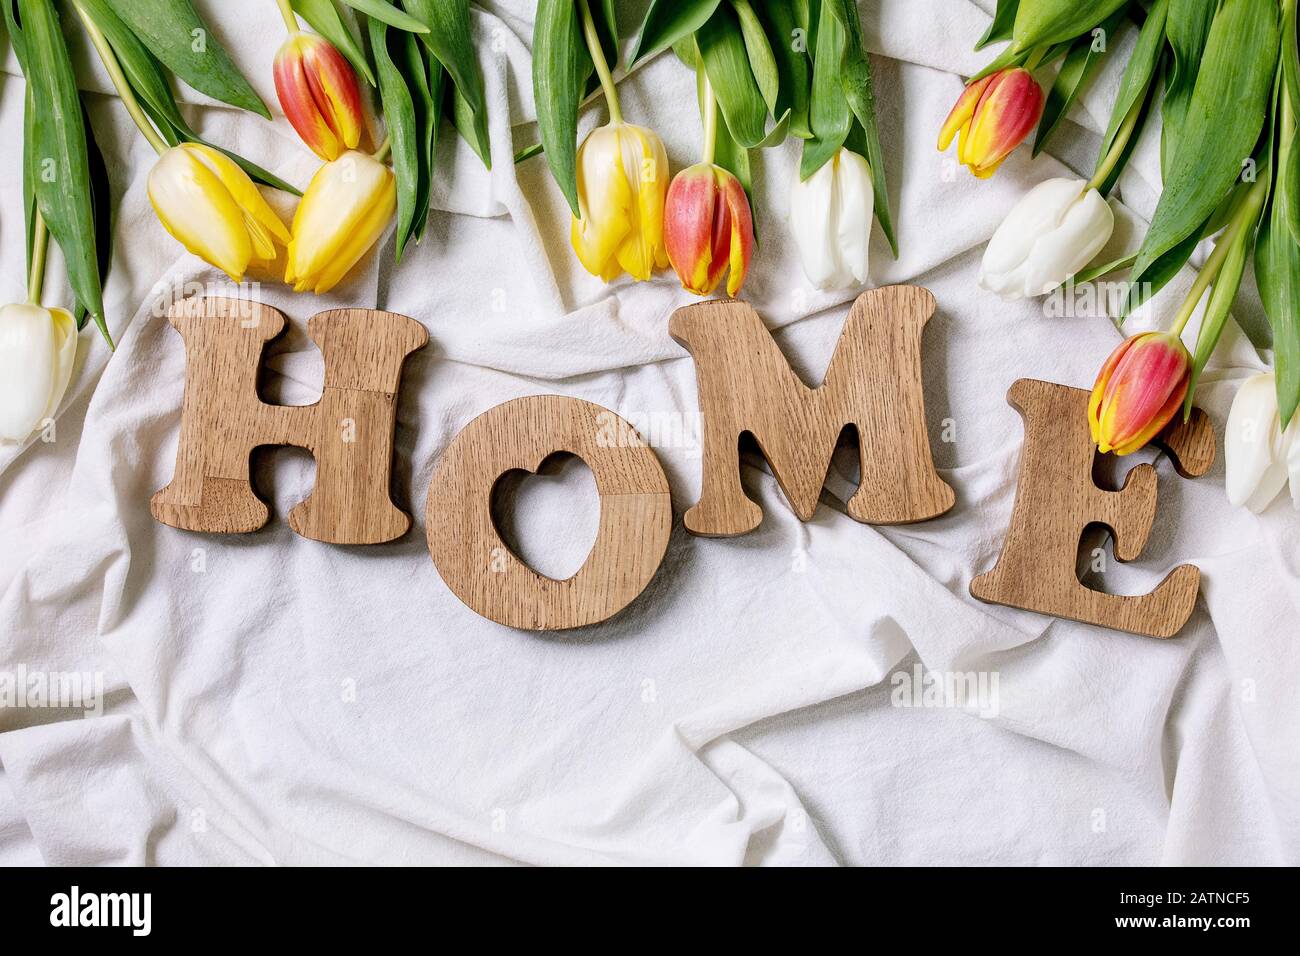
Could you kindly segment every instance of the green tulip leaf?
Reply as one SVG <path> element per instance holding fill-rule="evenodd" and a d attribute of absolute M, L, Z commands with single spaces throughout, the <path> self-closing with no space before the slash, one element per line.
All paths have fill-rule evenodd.
<path fill-rule="evenodd" d="M 708 21 L 696 31 L 696 38 L 705 70 L 724 119 L 732 136 L 741 147 L 750 148 L 759 146 L 766 138 L 767 106 L 751 68 L 743 36 L 736 13 L 729 4 L 721 4 Z"/>
<path fill-rule="evenodd" d="M 455 88 L 453 92 L 452 113 L 452 121 L 458 133 L 473 149 L 487 168 L 491 168 L 490 148 L 486 123 L 487 119 L 485 110 L 475 111 L 461 93 L 459 88 Z"/>
<path fill-rule="evenodd" d="M 292 8 L 319 34 L 335 46 L 371 87 L 377 86 L 377 82 L 360 42 L 350 26 L 343 19 L 333 0 L 292 0 Z"/>
<path fill-rule="evenodd" d="M 1097 162 L 1097 172 L 1106 160 L 1115 144 L 1121 128 L 1132 109 L 1141 109 L 1151 87 L 1164 45 L 1166 21 L 1170 0 L 1156 0 L 1142 26 L 1137 43 L 1124 71 L 1108 125 L 1102 139 Z M 1128 144 L 1135 144 L 1137 134 L 1135 130 L 1128 140 Z M 1120 164 L 1116 163 L 1112 172 L 1112 177 L 1117 175 Z"/>
<path fill-rule="evenodd" d="M 814 46 L 810 108 L 810 121 L 812 137 L 804 142 L 799 173 L 801 180 L 806 180 L 835 155 L 848 137 L 853 116 L 841 79 L 847 34 L 832 12 L 833 0 L 824 0 L 813 38 Z"/>
<path fill-rule="evenodd" d="M 541 142 L 553 176 L 567 200 L 574 216 L 580 216 L 576 176 L 577 114 L 587 77 L 594 67 L 583 38 L 579 15 L 573 0 L 539 0 L 534 28 L 532 64 L 534 92 Z"/>
<path fill-rule="evenodd" d="M 1011 39 L 1015 19 L 1020 0 L 998 0 L 994 16 L 986 32 L 977 42 L 973 50 L 977 51 L 992 43 Z"/>
<path fill-rule="evenodd" d="M 1075 0 L 1021 0 L 1016 12 L 1012 34 L 1012 47 L 1018 52 L 1026 52 L 1036 47 L 1069 41 L 1109 18 L 1115 11 L 1127 4 L 1130 0 L 1096 0 L 1086 3 Z"/>
<path fill-rule="evenodd" d="M 1110 48 L 1110 38 L 1126 14 L 1122 8 L 1099 27 L 1100 35 L 1091 32 L 1081 36 L 1072 42 L 1059 71 L 1047 94 L 1031 155 L 1036 156 L 1045 148 L 1050 137 L 1057 130 L 1078 97 L 1103 61 Z"/>
<path fill-rule="evenodd" d="M 1161 167 L 1163 177 L 1167 179 L 1170 172 L 1170 162 L 1177 149 L 1178 137 L 1187 113 L 1210 26 L 1218 5 L 1218 0 L 1170 0 L 1166 28 L 1166 36 L 1172 52 L 1172 66 L 1168 77 L 1162 107 Z"/>
<path fill-rule="evenodd" d="M 1280 81 L 1274 95 L 1274 125 L 1268 146 L 1269 155 L 1275 154 L 1277 176 L 1261 221 L 1255 246 L 1255 274 L 1260 296 L 1272 330 L 1278 404 L 1283 428 L 1288 425 L 1300 402 L 1300 246 L 1296 243 L 1289 224 L 1289 211 L 1300 199 L 1294 182 L 1287 172 L 1300 145 L 1297 141 L 1295 113 L 1289 107 L 1289 92 Z"/>
<path fill-rule="evenodd" d="M 672 46 L 680 40 L 696 32 L 711 18 L 720 5 L 721 0 L 651 0 L 640 29 L 635 47 L 628 63 L 634 65 Z"/>
<path fill-rule="evenodd" d="M 476 114 L 484 113 L 485 108 L 482 76 L 480 72 L 470 26 L 468 0 L 402 0 L 405 9 L 429 30 L 420 36 L 450 75 L 460 95 Z M 480 156 L 486 155 L 486 149 L 480 149 Z"/>
<path fill-rule="evenodd" d="M 778 91 L 772 115 L 779 116 L 789 110 L 789 131 L 798 137 L 806 140 L 812 136 L 809 115 L 811 68 L 807 50 L 808 30 L 797 18 L 795 9 L 787 0 L 753 0 L 775 57 L 778 74 Z"/>
<path fill-rule="evenodd" d="M 1225 236 L 1221 241 L 1230 241 L 1228 252 L 1212 285 L 1208 301 L 1201 322 L 1193 355 L 1188 391 L 1184 403 L 1184 421 L 1190 417 L 1196 386 L 1222 334 L 1241 283 L 1246 263 L 1255 240 L 1259 210 L 1257 209 L 1232 237 Z"/>
<path fill-rule="evenodd" d="M 1189 235 L 1151 262 L 1145 269 L 1139 281 L 1136 264 L 1141 255 L 1141 249 L 1132 257 L 1136 268 L 1130 273 L 1130 283 L 1125 303 L 1120 316 L 1120 324 L 1130 314 L 1159 292 L 1186 264 L 1198 243 L 1205 237 L 1206 222 L 1202 224 Z"/>
<path fill-rule="evenodd" d="M 94 223 L 98 275 L 101 289 L 106 280 L 112 257 L 112 200 L 105 158 L 94 136 L 86 104 L 86 95 L 82 95 L 82 121 L 87 132 L 88 164 L 90 178 L 92 215 Z M 83 328 L 90 313 L 78 298 L 73 314 L 79 329 Z M 112 344 L 108 336 L 108 330 L 101 317 L 97 324 L 102 335 Z"/>
<path fill-rule="evenodd" d="M 384 118 L 390 138 L 397 197 L 396 259 L 400 262 L 402 251 L 414 228 L 420 188 L 420 132 L 417 126 L 416 108 L 403 67 L 407 66 L 406 56 L 399 52 L 401 66 L 395 61 L 393 50 L 401 51 L 405 41 L 384 22 L 373 18 L 366 18 L 372 53 L 374 57 Z"/>
<path fill-rule="evenodd" d="M 1133 281 L 1139 284 L 1150 280 L 1148 274 L 1156 263 L 1199 231 L 1242 172 L 1244 162 L 1252 155 L 1264 123 L 1277 57 L 1279 29 L 1276 0 L 1224 0 L 1213 22 L 1177 150 L 1156 209 L 1133 269 Z"/>
<path fill-rule="evenodd" d="M 1281 50 L 1283 90 L 1286 97 L 1286 107 L 1293 122 L 1300 116 L 1300 51 L 1297 47 L 1297 5 L 1295 0 L 1289 0 L 1284 12 L 1283 34 Z M 1280 177 L 1286 181 L 1278 187 L 1284 188 L 1287 196 L 1285 214 L 1294 242 L 1300 243 L 1300 148 L 1296 148 L 1296 133 L 1292 133 L 1292 138 L 1286 150 L 1286 157 L 1280 169 Z"/>
<path fill-rule="evenodd" d="M 752 73 L 770 113 L 774 116 L 778 115 L 777 103 L 780 85 L 780 74 L 774 53 L 762 23 L 749 0 L 732 0 L 732 4 L 738 18 Z"/>
<path fill-rule="evenodd" d="M 69 281 L 76 301 L 92 315 L 107 339 L 94 210 L 90 150 L 77 81 L 52 0 L 17 0 L 28 69 L 26 77 L 32 97 L 34 138 L 26 147 L 32 151 L 33 190 L 39 211 L 65 258 Z"/>
<path fill-rule="evenodd" d="M 234 64 L 224 48 L 196 12 L 190 0 L 113 0 L 113 10 L 168 69 L 193 88 L 227 104 L 270 118 L 268 109 Z"/>
<path fill-rule="evenodd" d="M 396 8 L 387 0 L 340 0 L 346 5 L 370 18 L 402 31 L 426 35 L 430 29 L 425 22 Z M 451 4 L 455 0 L 439 0 Z"/>

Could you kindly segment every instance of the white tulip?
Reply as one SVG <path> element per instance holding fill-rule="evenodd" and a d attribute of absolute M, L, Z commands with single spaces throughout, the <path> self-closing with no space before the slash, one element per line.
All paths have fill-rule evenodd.
<path fill-rule="evenodd" d="M 1114 213 L 1099 192 L 1081 180 L 1058 178 L 1046 180 L 1034 187 L 1015 205 L 989 241 L 982 261 L 979 282 L 981 286 L 1009 301 L 1044 294 L 1056 288 L 1085 266 L 1108 242 L 1114 227 Z"/>
<path fill-rule="evenodd" d="M 874 210 L 873 182 L 869 164 L 862 156 L 846 148 L 842 149 L 804 182 L 797 175 L 791 193 L 790 226 L 805 274 L 812 285 L 819 289 L 836 289 L 867 282 L 870 233 Z"/>
<path fill-rule="evenodd" d="M 1284 434 L 1281 428 L 1274 373 L 1254 375 L 1239 387 L 1230 410 L 1225 433 L 1226 491 L 1230 503 L 1260 513 L 1268 507 L 1289 479 L 1294 505 L 1300 507 L 1300 416 L 1295 417 Z"/>
<path fill-rule="evenodd" d="M 75 319 L 66 310 L 23 303 L 0 306 L 0 442 L 20 443 L 55 414 L 69 381 L 75 357 L 78 338 Z"/>

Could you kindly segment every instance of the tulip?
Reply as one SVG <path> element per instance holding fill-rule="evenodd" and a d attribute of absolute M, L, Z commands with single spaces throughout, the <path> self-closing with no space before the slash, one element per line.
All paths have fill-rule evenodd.
<path fill-rule="evenodd" d="M 1300 510 L 1300 416 L 1293 420 L 1284 433 L 1281 427 L 1274 373 L 1254 375 L 1240 386 L 1232 403 L 1225 430 L 1226 490 L 1230 503 L 1260 513 L 1268 507 L 1289 479 L 1293 505 Z"/>
<path fill-rule="evenodd" d="M 347 150 L 358 147 L 364 123 L 358 82 L 350 64 L 332 44 L 320 36 L 299 31 L 290 35 L 276 54 L 273 70 L 275 87 L 284 113 L 305 144 L 324 160 L 333 161 Z"/>
<path fill-rule="evenodd" d="M 1043 294 L 1059 286 L 1086 265 L 1107 244 L 1114 226 L 1113 212 L 1099 192 L 1081 180 L 1058 178 L 1041 182 L 1019 200 L 994 233 L 984 253 L 979 280 L 981 286 L 1009 300 Z"/>
<path fill-rule="evenodd" d="M 608 282 L 624 270 L 638 280 L 648 279 L 654 269 L 669 265 L 664 242 L 663 218 L 669 168 L 664 144 L 653 131 L 629 123 L 613 122 L 591 132 L 577 152 L 577 180 L 580 216 L 572 218 L 571 243 L 584 268 Z"/>
<path fill-rule="evenodd" d="M 23 303 L 0 306 L 0 442 L 20 443 L 53 416 L 61 401 L 71 376 L 78 341 L 76 321 L 67 310 Z"/>
<path fill-rule="evenodd" d="M 236 283 L 241 281 L 251 262 L 272 262 L 276 257 L 276 240 L 282 245 L 289 242 L 289 231 L 246 174 L 234 161 L 216 149 L 198 143 L 184 143 L 164 151 L 148 176 L 148 195 L 164 227 L 189 250 L 228 274 Z"/>
<path fill-rule="evenodd" d="M 955 104 L 940 132 L 938 146 L 940 151 L 945 151 L 959 132 L 958 159 L 978 178 L 987 178 L 1036 126 L 1043 112 L 1044 98 L 1042 90 L 1029 72 L 1022 68 L 1014 67 L 999 70 L 968 85 Z"/>
<path fill-rule="evenodd" d="M 684 288 L 698 295 L 709 295 L 715 288 L 730 265 L 726 292 L 733 297 L 743 284 L 752 253 L 754 238 L 751 210 L 743 186 L 733 174 L 711 163 L 702 162 L 679 172 L 669 186 L 664 213 L 664 236 L 667 255 Z"/>
<path fill-rule="evenodd" d="M 1191 359 L 1180 338 L 1169 332 L 1148 332 L 1129 337 L 1112 352 L 1098 375 L 1088 404 L 1088 415 L 1092 438 L 1100 451 L 1126 455 L 1142 447 L 1162 430 L 1182 406 L 1189 386 Z"/>
<path fill-rule="evenodd" d="M 310 288 L 320 295 L 332 289 L 383 234 L 396 209 L 396 179 L 388 165 L 364 153 L 353 150 L 322 166 L 312 178 L 295 214 L 288 250 L 285 281 L 300 292 Z"/>
<path fill-rule="evenodd" d="M 790 200 L 790 226 L 806 277 L 818 289 L 836 289 L 868 281 L 869 236 L 874 212 L 873 182 L 870 166 L 861 155 L 842 147 L 838 153 L 802 182 L 796 174 Z"/>

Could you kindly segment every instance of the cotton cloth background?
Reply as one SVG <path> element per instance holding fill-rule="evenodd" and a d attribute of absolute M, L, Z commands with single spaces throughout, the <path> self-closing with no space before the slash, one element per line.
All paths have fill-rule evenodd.
<path fill-rule="evenodd" d="M 119 347 L 113 358 L 88 327 L 53 441 L 0 451 L 0 668 L 104 674 L 103 715 L 32 708 L 0 710 L 0 862 L 63 864 L 614 863 L 637 864 L 1294 864 L 1300 861 L 1300 613 L 1300 521 L 1284 497 L 1259 518 L 1226 503 L 1221 460 L 1204 479 L 1182 481 L 1162 462 L 1156 526 L 1141 560 L 1101 575 L 1108 590 L 1145 592 L 1182 561 L 1202 568 L 1202 598 L 1182 635 L 1164 643 L 975 602 L 966 587 L 995 561 L 1010 515 L 1023 428 L 1004 393 L 1026 375 L 1086 388 L 1121 334 L 1103 316 L 1046 316 L 1042 301 L 1006 304 L 976 286 L 981 248 L 1017 197 L 1046 177 L 1089 173 L 1134 30 L 1111 39 L 1123 47 L 1055 138 L 1056 158 L 1019 149 L 990 182 L 978 183 L 933 144 L 965 77 L 992 57 L 969 49 L 988 24 L 991 0 L 870 0 L 862 4 L 901 256 L 873 234 L 871 284 L 924 284 L 940 305 L 923 338 L 925 397 L 937 469 L 958 495 L 951 513 L 923 524 L 876 529 L 842 513 L 857 475 L 852 451 L 840 450 L 814 520 L 798 522 L 761 459 L 747 459 L 742 479 L 765 513 L 758 531 L 729 541 L 692 538 L 679 521 L 700 490 L 694 364 L 666 332 L 671 310 L 692 300 L 670 275 L 606 286 L 582 271 L 567 244 L 568 211 L 541 158 L 513 166 L 512 152 L 537 140 L 529 58 L 534 4 L 501 0 L 472 8 L 491 120 L 493 171 L 485 171 L 462 141 L 444 133 L 428 234 L 395 268 L 391 240 L 330 295 L 317 298 L 265 283 L 256 295 L 289 315 L 293 328 L 269 350 L 267 398 L 299 405 L 319 396 L 323 362 L 303 331 L 310 315 L 338 305 L 389 308 L 424 322 L 432 342 L 406 364 L 396 431 L 395 495 L 415 524 L 403 540 L 377 547 L 335 547 L 294 536 L 283 517 L 310 490 L 315 466 L 301 450 L 260 453 L 254 483 L 273 505 L 269 527 L 246 536 L 191 535 L 154 522 L 147 502 L 173 473 L 184 379 L 184 345 L 161 314 L 176 295 L 224 289 L 226 280 L 167 237 L 148 205 L 144 183 L 153 159 L 77 31 L 73 49 L 106 154 L 118 207 L 107 310 Z M 423 512 L 433 466 L 453 436 L 476 415 L 512 397 L 553 392 L 598 402 L 630 418 L 656 447 L 672 486 L 676 519 L 665 562 L 644 595 L 610 622 L 572 633 L 532 634 L 500 627 L 467 610 L 438 577 L 425 546 Z M 785 221 L 799 146 L 793 141 L 755 157 L 754 184 L 760 243 L 744 292 L 807 382 L 821 379 L 855 291 L 819 294 L 805 284 Z M 505 521 L 536 568 L 562 578 L 577 568 L 596 532 L 596 498 L 589 471 L 575 461 L 519 486 Z M 675 171 L 697 160 L 700 140 L 691 73 L 664 54 L 619 83 L 625 116 L 662 134 Z M 24 83 L 9 52 L 0 92 L 0 299 L 23 299 L 23 228 L 19 178 Z M 215 105 L 182 87 L 187 112 L 204 132 L 304 186 L 318 163 L 287 126 Z M 284 32 L 272 2 L 197 4 L 273 109 L 270 63 Z M 997 672 L 998 709 L 894 707 L 891 675 L 927 670 Z M 1115 251 L 1132 249 L 1158 195 L 1158 124 L 1152 122 L 1117 193 Z M 1268 361 L 1235 327 L 1197 395 L 1221 431 L 1236 385 Z M 1190 268 L 1128 331 L 1165 319 L 1192 279 Z M 1259 345 L 1262 316 L 1250 285 L 1238 311 Z M 619 5 L 625 34 L 639 25 L 645 0 Z M 55 252 L 48 301 L 68 300 Z M 583 112 L 580 134 L 605 120 L 600 104 Z"/>

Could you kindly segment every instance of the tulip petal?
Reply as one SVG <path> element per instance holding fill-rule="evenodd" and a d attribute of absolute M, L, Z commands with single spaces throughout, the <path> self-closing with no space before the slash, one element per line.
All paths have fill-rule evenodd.
<path fill-rule="evenodd" d="M 235 201 L 216 173 L 191 150 L 178 146 L 163 153 L 148 176 L 148 192 L 152 205 L 165 228 L 189 250 L 225 272 L 236 282 L 240 282 L 251 258 L 253 250 L 243 211 Z"/>
<path fill-rule="evenodd" d="M 51 307 L 49 311 L 54 332 L 54 372 L 49 400 L 43 417 L 49 419 L 54 418 L 70 380 L 75 360 L 79 338 L 76 321 L 73 315 L 66 309 Z"/>
<path fill-rule="evenodd" d="M 851 150 L 841 147 L 834 160 L 836 166 L 833 217 L 842 272 L 846 273 L 859 283 L 866 283 L 868 276 L 870 230 L 874 208 L 874 194 L 870 167 L 865 158 Z"/>
<path fill-rule="evenodd" d="M 1091 260 L 1109 240 L 1114 224 L 1113 212 L 1100 193 L 1081 180 L 1055 178 L 1038 184 L 1016 203 L 990 239 L 982 260 L 979 281 L 981 286 L 1009 301 L 1046 293 L 1063 283 Z"/>
<path fill-rule="evenodd" d="M 0 440 L 13 443 L 22 442 L 40 426 L 47 413 L 57 374 L 56 345 L 57 334 L 49 312 L 41 307 L 24 303 L 6 305 L 0 309 Z"/>
<path fill-rule="evenodd" d="M 595 129 L 579 148 L 577 160 L 577 182 L 581 217 L 573 218 L 571 228 L 571 243 L 581 263 L 587 271 L 608 280 L 618 273 L 616 253 L 631 227 L 632 190 L 624 170 L 617 131 L 610 126 Z"/>
<path fill-rule="evenodd" d="M 620 154 L 626 178 L 634 193 L 634 200 L 629 206 L 629 228 L 618 248 L 617 257 L 620 266 L 637 280 L 648 280 L 663 254 L 663 211 L 668 181 L 668 163 L 665 150 L 659 138 L 636 126 L 625 124 L 619 131 Z"/>
<path fill-rule="evenodd" d="M 1114 226 L 1114 217 L 1110 207 L 1096 189 L 1088 189 L 1067 207 L 1056 226 L 1038 237 L 1038 241 L 1034 244 L 1024 268 L 1023 290 L 1026 296 L 1036 296 L 1048 293 L 1061 285 L 1090 262 L 1108 241 Z"/>
<path fill-rule="evenodd" d="M 1300 419 L 1293 419 L 1287 431 L 1287 449 L 1286 464 L 1289 477 L 1291 495 L 1294 509 L 1300 510 Z"/>
<path fill-rule="evenodd" d="M 957 100 L 940 130 L 937 147 L 939 151 L 946 151 L 957 133 L 967 128 L 974 114 L 976 106 L 993 77 L 989 75 L 967 86 Z M 959 142 L 959 158 L 962 146 Z"/>
<path fill-rule="evenodd" d="M 306 78 L 312 97 L 321 116 L 336 140 L 342 144 L 335 156 L 347 149 L 355 149 L 359 143 L 362 129 L 362 111 L 358 83 L 350 65 L 334 46 L 318 37 L 319 42 L 311 43 L 304 51 L 303 59 Z"/>
<path fill-rule="evenodd" d="M 180 147 L 194 154 L 218 177 L 242 211 L 251 233 L 259 226 L 263 237 L 267 232 L 282 244 L 290 242 L 290 231 L 262 195 L 257 186 L 243 169 L 228 156 L 217 149 L 198 143 L 188 143 Z M 268 253 L 259 253 L 259 258 L 272 258 L 275 252 L 272 248 Z"/>
<path fill-rule="evenodd" d="M 969 141 L 965 146 L 965 155 L 960 159 L 979 176 L 990 176 L 999 163 L 1015 149 L 1034 128 L 1042 114 L 1044 101 L 1042 89 L 1027 70 L 1017 68 L 1001 70 L 994 74 L 975 107 L 969 130 Z"/>
<path fill-rule="evenodd" d="M 382 234 L 396 206 L 395 176 L 386 165 L 361 152 L 349 151 L 337 160 L 323 165 L 310 182 L 294 216 L 293 235 L 288 250 L 285 280 L 299 291 L 312 289 L 321 295 L 337 284 Z"/>
<path fill-rule="evenodd" d="M 713 250 L 718 201 L 715 176 L 711 164 L 701 163 L 681 171 L 672 179 L 665 201 L 664 238 L 668 257 L 684 288 L 698 295 L 705 295 L 712 291 L 710 281 L 714 257 Z"/>
<path fill-rule="evenodd" d="M 806 180 L 800 181 L 797 177 L 792 189 L 789 221 L 805 274 L 810 284 L 819 289 L 836 288 L 848 283 L 841 266 L 837 246 L 837 230 L 831 215 L 835 198 L 835 174 L 833 162 L 826 162 Z"/>
<path fill-rule="evenodd" d="M 728 213 L 727 218 L 729 253 L 729 267 L 727 289 L 728 295 L 734 297 L 743 286 L 751 259 L 754 240 L 752 215 L 747 196 L 741 183 L 733 174 L 719 168 L 717 172 L 722 199 Z"/>
<path fill-rule="evenodd" d="M 1287 466 L 1282 460 L 1282 440 L 1274 377 L 1271 373 L 1262 373 L 1245 380 L 1238 389 L 1231 406 L 1224 433 L 1225 475 L 1225 491 L 1229 502 L 1235 506 L 1245 506 L 1257 513 L 1267 508 L 1287 481 Z"/>
<path fill-rule="evenodd" d="M 327 161 L 335 159 L 344 151 L 339 139 L 321 111 L 307 74 L 303 53 L 298 38 L 304 34 L 298 34 L 285 41 L 273 62 L 273 77 L 278 99 L 285 116 L 306 145 L 319 156 Z"/>

